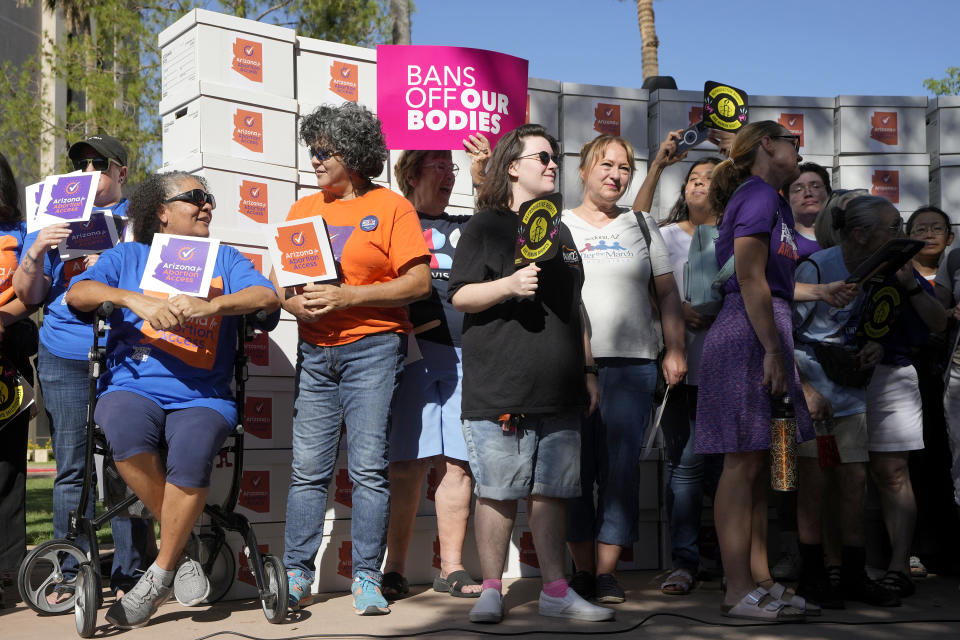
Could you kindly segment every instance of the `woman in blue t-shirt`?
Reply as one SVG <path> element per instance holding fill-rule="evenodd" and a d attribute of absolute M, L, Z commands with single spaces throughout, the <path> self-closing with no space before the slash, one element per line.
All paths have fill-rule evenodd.
<path fill-rule="evenodd" d="M 195 521 L 205 505 L 213 458 L 238 419 L 230 385 L 235 346 L 236 316 L 259 310 L 276 311 L 280 303 L 269 281 L 257 271 L 251 262 L 230 246 L 219 246 L 207 297 L 161 294 L 142 290 L 141 285 L 155 233 L 207 238 L 215 201 L 201 178 L 177 172 L 148 177 L 132 196 L 128 213 L 134 224 L 134 242 L 122 244 L 104 253 L 93 267 L 75 277 L 67 294 L 67 303 L 81 311 L 91 312 L 107 300 L 116 306 L 107 345 L 107 369 L 102 378 L 95 417 L 106 436 L 121 476 L 161 523 L 161 545 L 157 558 L 133 589 L 108 609 L 106 620 L 122 628 L 141 627 L 172 593 L 185 605 L 197 604 L 206 597 L 210 586 L 198 562 L 189 559 L 178 566 L 180 556 Z M 165 464 L 159 453 L 161 441 L 167 445 Z"/>

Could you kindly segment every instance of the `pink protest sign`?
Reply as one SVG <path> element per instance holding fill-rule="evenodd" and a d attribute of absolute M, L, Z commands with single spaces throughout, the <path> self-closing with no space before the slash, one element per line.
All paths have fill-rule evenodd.
<path fill-rule="evenodd" d="M 528 65 L 526 60 L 505 54 L 479 49 L 439 46 L 395 45 L 379 45 L 377 49 L 377 112 L 383 124 L 387 145 L 389 149 L 452 150 L 462 148 L 461 140 L 471 133 L 482 132 L 494 145 L 500 136 L 524 123 Z"/>

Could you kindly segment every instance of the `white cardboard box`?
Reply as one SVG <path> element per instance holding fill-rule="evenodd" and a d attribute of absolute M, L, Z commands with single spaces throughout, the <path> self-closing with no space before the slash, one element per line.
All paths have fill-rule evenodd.
<path fill-rule="evenodd" d="M 251 342 L 247 343 L 247 352 L 250 357 L 248 371 L 251 376 L 276 376 L 290 378 L 295 374 L 298 340 L 298 329 L 296 320 L 291 317 L 282 317 L 276 329 L 267 334 L 260 334 Z"/>
<path fill-rule="evenodd" d="M 648 145 L 650 156 L 654 155 L 669 132 L 679 129 L 685 129 L 702 120 L 703 91 L 659 89 L 650 94 L 648 108 Z M 707 140 L 694 148 L 698 151 L 709 152 L 715 154 L 719 153 L 716 146 Z"/>
<path fill-rule="evenodd" d="M 289 99 L 294 98 L 294 30 L 201 9 L 194 9 L 159 34 L 158 42 L 161 49 L 162 87 L 160 113 L 164 114 L 200 96 L 206 84 L 220 85 L 231 92 L 241 92 L 255 102 L 257 95 L 267 94 Z M 238 96 L 233 99 L 244 100 Z"/>
<path fill-rule="evenodd" d="M 960 96 L 941 96 L 934 98 L 930 98 L 926 113 L 926 128 L 927 148 L 932 156 L 943 154 L 960 154 Z"/>
<path fill-rule="evenodd" d="M 290 481 L 292 454 L 290 449 L 273 449 L 267 450 L 245 449 L 239 497 L 235 511 L 244 516 L 251 522 L 284 522 L 286 515 L 286 504 Z M 233 477 L 235 460 L 233 456 L 223 452 L 214 459 L 210 490 L 210 502 L 220 502 L 228 495 Z"/>
<path fill-rule="evenodd" d="M 313 107 L 323 104 L 338 105 L 348 102 L 357 102 L 376 113 L 376 50 L 304 37 L 297 37 L 296 60 L 296 95 L 302 106 L 309 105 Z"/>
<path fill-rule="evenodd" d="M 223 91 L 221 87 L 212 85 L 204 89 L 204 94 L 183 106 L 164 115 L 162 119 L 163 169 L 188 156 L 203 154 L 211 154 L 294 168 L 296 162 L 295 121 L 296 102 L 291 99 L 263 95 L 257 105 L 235 101 L 233 93 Z"/>
<path fill-rule="evenodd" d="M 835 99 L 818 97 L 750 95 L 749 100 L 749 122 L 768 120 L 778 122 L 793 133 L 801 136 L 800 155 L 834 155 L 834 117 Z"/>
<path fill-rule="evenodd" d="M 218 198 L 211 225 L 211 236 L 221 238 L 219 231 L 245 231 L 254 233 L 262 247 L 270 240 L 266 236 L 270 224 L 275 224 L 284 220 L 295 200 L 297 173 L 293 168 L 267 164 L 212 154 L 197 154 L 171 163 L 164 169 L 185 171 L 204 177 L 209 184 L 210 191 Z"/>
<path fill-rule="evenodd" d="M 246 383 L 245 392 L 246 396 L 244 406 L 245 413 L 244 428 L 246 449 L 289 449 L 292 445 L 292 426 L 295 390 L 295 379 L 291 377 L 250 377 Z"/>
<path fill-rule="evenodd" d="M 418 516 L 415 521 L 412 535 L 406 557 L 404 575 L 411 584 L 431 584 L 441 569 L 439 540 L 437 533 L 436 516 Z M 466 535 L 462 551 L 462 561 L 467 571 L 473 576 L 480 577 L 482 573 L 476 547 L 474 521 L 472 517 L 467 521 Z M 391 559 L 386 555 L 384 566 Z"/>
<path fill-rule="evenodd" d="M 837 157 L 832 177 L 832 187 L 847 189 L 864 188 L 869 190 L 872 195 L 878 195 L 889 199 L 903 214 L 908 215 L 921 206 L 928 203 L 929 195 L 929 157 L 925 154 L 878 154 L 874 155 L 846 155 Z"/>
<path fill-rule="evenodd" d="M 952 224 L 960 224 L 960 154 L 941 154 L 934 157 L 931 163 L 929 177 L 929 203 L 942 209 L 950 216 Z M 955 237 L 958 229 L 954 228 Z"/>
<path fill-rule="evenodd" d="M 560 140 L 560 101 L 561 83 L 557 81 L 535 78 L 528 78 L 528 86 L 525 122 L 539 124 L 545 127 L 549 133 Z"/>
<path fill-rule="evenodd" d="M 918 154 L 927 153 L 926 142 L 925 120 L 928 98 L 920 96 L 901 96 L 897 97 L 840 95 L 835 99 L 834 144 L 835 153 L 840 155 L 874 153 Z"/>
<path fill-rule="evenodd" d="M 647 146 L 647 90 L 577 84 L 564 82 L 560 99 L 561 123 L 561 145 L 564 154 L 578 154 L 583 145 L 601 134 L 619 135 L 629 140 L 635 148 L 636 157 L 642 158 L 646 155 L 644 150 Z"/>

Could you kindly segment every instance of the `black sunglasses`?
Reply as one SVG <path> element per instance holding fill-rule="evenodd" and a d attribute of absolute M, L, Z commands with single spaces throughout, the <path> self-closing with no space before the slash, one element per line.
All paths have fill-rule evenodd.
<path fill-rule="evenodd" d="M 791 134 L 787 135 L 774 135 L 770 136 L 771 138 L 788 139 L 793 141 L 793 145 L 797 151 L 799 151 L 800 145 L 800 136 L 796 134 Z"/>
<path fill-rule="evenodd" d="M 180 201 L 190 203 L 202 209 L 207 204 L 211 205 L 211 210 L 216 208 L 216 203 L 214 195 L 203 190 L 204 189 L 197 188 L 173 196 L 162 201 L 165 204 L 176 201 Z"/>
<path fill-rule="evenodd" d="M 320 162 L 323 162 L 337 153 L 333 150 L 316 147 L 311 147 L 310 150 L 311 156 L 316 159 Z"/>
<path fill-rule="evenodd" d="M 518 159 L 529 158 L 538 158 L 541 163 L 545 166 L 548 166 L 551 160 L 559 166 L 561 162 L 560 156 L 551 154 L 545 151 L 542 151 L 518 157 Z"/>
<path fill-rule="evenodd" d="M 81 158 L 73 159 L 73 165 L 75 170 L 83 171 L 87 169 L 88 166 L 92 164 L 94 170 L 102 172 L 108 170 L 111 160 L 99 157 L 97 158 Z"/>

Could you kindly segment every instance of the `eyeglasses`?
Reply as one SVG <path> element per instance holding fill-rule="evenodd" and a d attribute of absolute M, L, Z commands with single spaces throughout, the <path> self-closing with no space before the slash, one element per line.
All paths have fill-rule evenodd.
<path fill-rule="evenodd" d="M 113 162 L 120 166 L 120 164 L 114 160 L 99 157 L 95 158 L 81 158 L 73 159 L 73 165 L 75 170 L 84 171 L 92 164 L 94 170 L 102 172 L 107 171 L 111 162 Z"/>
<path fill-rule="evenodd" d="M 902 229 L 904 225 L 904 221 L 903 221 L 902 217 L 897 217 L 894 222 L 889 225 L 889 230 L 895 233 L 899 233 Z"/>
<path fill-rule="evenodd" d="M 809 190 L 812 193 L 817 193 L 825 191 L 825 185 L 820 182 L 814 182 L 812 183 L 808 183 L 802 184 L 798 183 L 793 185 L 788 191 L 792 194 L 798 195 Z"/>
<path fill-rule="evenodd" d="M 782 135 L 773 135 L 768 137 L 775 138 L 792 140 L 795 150 L 799 151 L 800 145 L 800 136 L 796 134 L 786 134 Z"/>
<path fill-rule="evenodd" d="M 202 189 L 197 188 L 189 191 L 184 192 L 163 200 L 163 204 L 179 201 L 190 203 L 202 209 L 206 204 L 210 204 L 211 210 L 216 208 L 216 202 L 213 194 L 206 192 Z"/>
<path fill-rule="evenodd" d="M 548 166 L 551 160 L 552 161 L 559 166 L 561 162 L 560 156 L 551 154 L 545 151 L 542 151 L 518 157 L 517 159 L 532 158 L 538 158 L 542 165 Z"/>
<path fill-rule="evenodd" d="M 441 174 L 452 173 L 455 177 L 458 173 L 460 167 L 456 164 L 431 163 L 422 165 L 422 168 L 427 169 L 427 168 L 432 169 Z"/>
<path fill-rule="evenodd" d="M 310 151 L 311 157 L 316 159 L 321 163 L 337 154 L 333 150 L 316 147 L 311 147 Z"/>
<path fill-rule="evenodd" d="M 914 237 L 921 237 L 930 234 L 937 236 L 945 235 L 948 230 L 946 226 L 942 224 L 935 224 L 933 225 L 921 225 L 915 226 L 910 230 L 910 235 Z"/>

